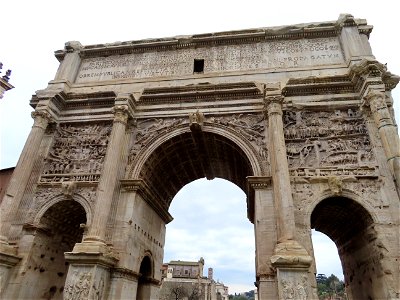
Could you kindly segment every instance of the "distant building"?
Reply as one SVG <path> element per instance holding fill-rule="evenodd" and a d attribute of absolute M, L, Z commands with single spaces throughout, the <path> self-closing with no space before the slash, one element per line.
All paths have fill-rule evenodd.
<path fill-rule="evenodd" d="M 9 81 L 11 73 L 11 70 L 7 70 L 5 74 L 6 75 L 1 76 L 0 74 L 0 99 L 3 98 L 4 92 L 14 88 L 8 81 Z M 2 73 L 2 70 L 1 72 L 3 65 L 0 61 L 0 73 Z"/>
<path fill-rule="evenodd" d="M 212 300 L 228 300 L 229 293 L 228 291 L 228 287 L 222 283 L 214 281 L 213 276 L 213 268 L 208 268 L 208 277 L 203 277 L 204 259 L 200 258 L 199 262 L 185 261 L 171 261 L 167 264 L 163 264 L 161 269 L 162 275 L 162 282 L 160 292 L 160 300 L 180 299 L 185 300 L 191 299 Z"/>

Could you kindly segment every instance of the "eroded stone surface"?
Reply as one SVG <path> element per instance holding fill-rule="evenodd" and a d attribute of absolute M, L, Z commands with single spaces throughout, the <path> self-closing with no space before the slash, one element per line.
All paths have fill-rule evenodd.
<path fill-rule="evenodd" d="M 247 214 L 255 229 L 256 259 L 255 275 L 259 299 L 316 299 L 315 263 L 310 232 L 312 228 L 322 231 L 335 241 L 341 257 L 349 299 L 400 299 L 399 236 L 400 147 L 392 111 L 391 91 L 400 80 L 373 57 L 368 41 L 372 27 L 362 20 L 343 14 L 338 21 L 150 40 L 84 46 L 77 42 L 67 42 L 64 49 L 56 52 L 61 67 L 46 89 L 37 91 L 31 101 L 35 123 L 1 204 L 0 253 L 1 296 L 5 298 L 102 299 L 158 299 L 166 226 L 173 219 L 168 210 L 173 197 L 185 185 L 195 179 L 221 177 L 236 183 L 247 194 Z"/>

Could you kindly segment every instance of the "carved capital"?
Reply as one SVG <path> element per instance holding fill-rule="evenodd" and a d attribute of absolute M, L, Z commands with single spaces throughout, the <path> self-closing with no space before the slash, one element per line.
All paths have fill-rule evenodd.
<path fill-rule="evenodd" d="M 368 93 L 363 99 L 363 101 L 361 109 L 365 110 L 366 107 L 369 107 L 374 117 L 376 123 L 378 127 L 380 127 L 393 124 L 391 116 L 386 103 L 386 94 L 382 91 L 371 89 Z"/>
<path fill-rule="evenodd" d="M 385 94 L 384 92 L 371 89 L 368 93 L 363 99 L 363 105 L 365 106 L 369 106 L 372 112 L 375 113 L 379 110 L 382 109 L 387 108 L 387 106 L 385 100 Z"/>
<path fill-rule="evenodd" d="M 129 115 L 128 105 L 117 105 L 113 107 L 114 118 L 114 122 L 124 123 L 126 126 Z"/>
<path fill-rule="evenodd" d="M 44 129 L 46 129 L 47 125 L 52 121 L 52 119 L 50 115 L 47 111 L 42 110 L 40 111 L 33 111 L 31 114 L 32 118 L 34 119 L 34 123 L 33 127 L 38 127 Z"/>
<path fill-rule="evenodd" d="M 282 106 L 284 99 L 285 98 L 281 95 L 272 95 L 274 96 L 269 96 L 265 97 L 265 106 L 268 116 L 274 115 L 276 114 L 281 115 L 283 114 L 282 110 Z"/>

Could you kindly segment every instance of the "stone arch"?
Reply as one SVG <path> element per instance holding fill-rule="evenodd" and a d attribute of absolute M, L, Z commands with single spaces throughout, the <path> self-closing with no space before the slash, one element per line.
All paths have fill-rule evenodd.
<path fill-rule="evenodd" d="M 336 196 L 347 198 L 357 203 L 365 209 L 370 215 L 372 219 L 375 223 L 382 221 L 379 216 L 375 212 L 374 208 L 360 196 L 353 191 L 348 189 L 343 189 L 339 195 L 336 194 L 329 189 L 327 189 L 314 196 L 312 196 L 312 200 L 310 204 L 307 208 L 305 215 L 307 216 L 305 222 L 310 228 L 311 224 L 311 216 L 317 205 L 326 199 L 335 197 Z"/>
<path fill-rule="evenodd" d="M 375 227 L 376 223 L 370 210 L 365 207 L 365 202 L 360 202 L 348 197 L 350 193 L 343 192 L 339 195 L 328 195 L 314 206 L 310 218 L 311 228 L 315 229 L 327 235 L 336 245 L 342 265 L 345 279 L 346 289 L 349 295 L 350 299 L 387 299 L 387 289 L 382 278 L 383 271 L 382 258 L 385 254 L 380 247 L 379 235 Z"/>
<path fill-rule="evenodd" d="M 92 211 L 91 206 L 87 199 L 81 195 L 79 194 L 74 194 L 74 198 L 68 198 L 63 194 L 59 194 L 53 197 L 42 206 L 41 206 L 39 210 L 36 214 L 34 218 L 33 223 L 35 225 L 39 224 L 40 220 L 46 212 L 51 207 L 57 203 L 63 201 L 75 201 L 81 205 L 85 211 L 86 215 L 86 223 L 87 227 L 90 223 L 91 225 L 92 215 Z"/>
<path fill-rule="evenodd" d="M 139 154 L 133 161 L 132 168 L 129 172 L 129 179 L 141 178 L 159 199 L 165 199 L 168 208 L 172 199 L 183 186 L 194 180 L 206 177 L 210 179 L 217 177 L 226 179 L 237 185 L 249 196 L 247 181 L 247 176 L 265 175 L 267 166 L 266 162 L 262 163 L 253 146 L 238 134 L 220 126 L 206 124 L 202 131 L 192 132 L 187 125 L 160 136 L 150 144 L 148 148 Z M 156 179 L 161 176 L 168 176 L 169 182 L 167 187 L 164 179 Z"/>
<path fill-rule="evenodd" d="M 204 132 L 208 132 L 224 136 L 231 140 L 234 143 L 245 153 L 250 162 L 255 176 L 262 176 L 269 171 L 264 168 L 259 156 L 254 148 L 249 141 L 242 137 L 235 131 L 227 127 L 220 126 L 210 123 L 205 123 L 203 129 Z M 146 161 L 155 149 L 172 138 L 184 133 L 188 133 L 191 132 L 188 124 L 184 124 L 169 132 L 160 134 L 150 141 L 148 147 L 139 152 L 132 164 L 128 167 L 127 178 L 138 178 L 141 170 Z"/>

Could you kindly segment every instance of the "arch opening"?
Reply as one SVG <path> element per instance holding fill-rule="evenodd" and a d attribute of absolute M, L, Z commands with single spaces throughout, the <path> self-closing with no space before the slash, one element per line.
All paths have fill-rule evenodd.
<path fill-rule="evenodd" d="M 204 178 L 193 181 L 182 188 L 173 199 L 170 208 L 171 214 L 176 218 L 166 226 L 165 256 L 164 263 L 180 261 L 195 263 L 200 259 L 204 258 L 204 277 L 222 281 L 228 287 L 231 294 L 254 290 L 255 267 L 255 244 L 254 227 L 246 217 L 246 195 L 238 186 L 226 180 L 219 178 L 208 180 Z M 171 272 L 172 276 L 182 277 L 178 269 Z M 168 293 L 168 283 L 162 292 Z M 208 268 L 212 268 L 211 274 Z"/>
<path fill-rule="evenodd" d="M 151 280 L 153 276 L 152 263 L 152 259 L 148 256 L 144 256 L 140 265 L 138 282 L 137 295 L 137 299 L 147 300 L 151 299 Z"/>
<path fill-rule="evenodd" d="M 249 160 L 241 148 L 228 138 L 218 134 L 200 131 L 202 132 L 186 132 L 171 138 L 162 144 L 154 150 L 146 161 L 140 173 L 140 177 L 148 184 L 150 188 L 158 197 L 166 202 L 168 208 L 173 198 L 183 186 L 197 179 L 203 178 L 212 179 L 218 177 L 228 180 L 240 187 L 243 191 L 247 191 L 246 177 L 254 174 Z"/>
<path fill-rule="evenodd" d="M 311 215 L 311 228 L 321 232 L 328 236 L 336 245 L 341 262 L 344 275 L 346 291 L 349 299 L 381 299 L 385 294 L 382 284 L 382 267 L 380 261 L 378 246 L 378 239 L 373 220 L 369 212 L 361 205 L 355 201 L 345 197 L 330 197 L 320 202 L 314 209 Z"/>
<path fill-rule="evenodd" d="M 30 294 L 25 296 L 37 299 L 63 299 L 63 291 L 68 269 L 68 264 L 65 260 L 64 253 L 72 251 L 74 245 L 82 240 L 83 234 L 83 230 L 81 224 L 86 224 L 86 213 L 84 209 L 78 202 L 70 200 L 65 200 L 56 203 L 47 210 L 40 219 L 38 226 L 33 233 L 34 237 L 30 255 L 23 284 L 34 287 L 34 289 L 22 289 L 29 290 Z"/>

